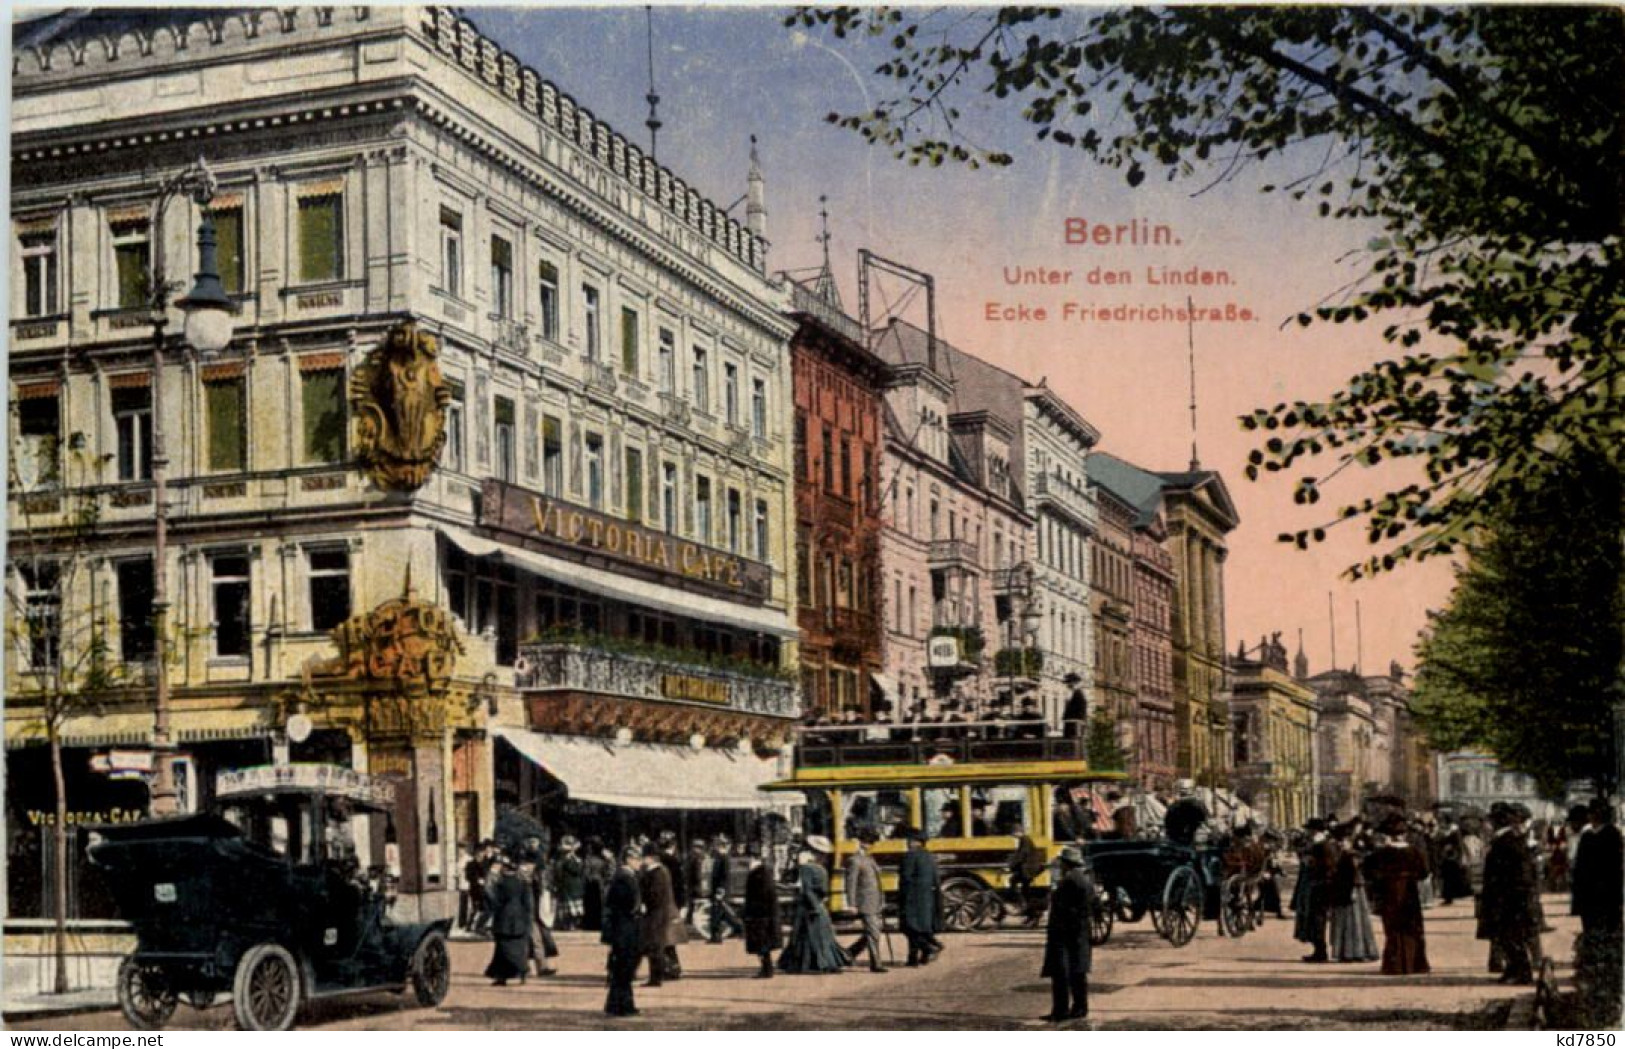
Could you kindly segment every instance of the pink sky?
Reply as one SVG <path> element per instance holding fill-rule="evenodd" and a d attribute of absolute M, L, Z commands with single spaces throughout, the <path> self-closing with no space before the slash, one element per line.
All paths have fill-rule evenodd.
<path fill-rule="evenodd" d="M 1226 569 L 1229 648 L 1279 629 L 1291 649 L 1301 627 L 1313 668 L 1330 665 L 1329 590 L 1336 606 L 1338 664 L 1356 661 L 1355 603 L 1361 605 L 1363 668 L 1384 671 L 1392 659 L 1409 666 L 1417 630 L 1448 594 L 1450 569 L 1440 561 L 1351 585 L 1340 570 L 1372 553 L 1358 528 L 1340 527 L 1307 554 L 1275 542 L 1277 533 L 1321 524 L 1334 515 L 1336 497 L 1355 498 L 1374 488 L 1373 479 L 1351 469 L 1317 508 L 1297 508 L 1291 501 L 1292 476 L 1274 474 L 1254 484 L 1241 475 L 1252 440 L 1236 423 L 1237 415 L 1284 400 L 1324 397 L 1369 362 L 1394 355 L 1378 336 L 1379 325 L 1282 327 L 1281 322 L 1338 291 L 1356 272 L 1344 254 L 1364 243 L 1372 231 L 1315 218 L 1310 206 L 1257 192 L 1259 184 L 1299 173 L 1288 164 L 1253 172 L 1194 197 L 1207 177 L 1167 184 L 1155 170 L 1138 190 L 1062 148 L 1035 142 L 1008 105 L 968 100 L 961 125 L 982 145 L 1016 155 L 1009 170 L 915 169 L 822 120 L 827 111 L 862 112 L 872 103 L 874 53 L 782 27 L 780 8 L 659 8 L 654 12 L 656 68 L 661 102 L 660 159 L 725 206 L 744 193 L 750 134 L 756 134 L 767 183 L 772 269 L 795 269 L 818 265 L 818 196 L 829 196 L 833 257 L 849 309 L 856 311 L 855 256 L 863 247 L 936 275 L 944 337 L 1032 380 L 1043 376 L 1103 432 L 1102 447 L 1153 469 L 1184 470 L 1190 457 L 1186 333 L 1181 324 L 990 324 L 982 315 L 988 300 L 1042 304 L 1057 312 L 1067 298 L 1104 305 L 1183 300 L 1185 289 L 1009 288 L 1001 278 L 1004 266 L 1072 268 L 1079 279 L 1095 264 L 1141 272 L 1147 264 L 1227 270 L 1235 286 L 1191 290 L 1198 306 L 1232 299 L 1261 317 L 1254 323 L 1199 327 L 1196 336 L 1201 464 L 1222 472 L 1242 515 Z M 472 10 L 479 26 L 629 136 L 643 142 L 648 38 L 642 9 Z M 1165 248 L 1067 246 L 1063 226 L 1068 216 L 1115 224 L 1140 219 L 1171 225 L 1183 243 Z M 1315 461 L 1304 470 L 1325 477 L 1333 464 Z"/>

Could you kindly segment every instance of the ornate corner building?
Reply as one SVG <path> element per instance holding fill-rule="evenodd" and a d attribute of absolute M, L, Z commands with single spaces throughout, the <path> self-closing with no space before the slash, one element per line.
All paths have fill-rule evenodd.
<path fill-rule="evenodd" d="M 364 862 L 399 856 L 403 906 L 426 915 L 450 912 L 458 847 L 491 835 L 498 805 L 553 814 L 580 833 L 674 825 L 746 833 L 798 716 L 789 320 L 781 288 L 768 279 L 760 177 L 743 224 L 448 8 L 314 8 L 64 12 L 16 24 L 13 53 L 11 416 L 19 467 L 9 493 L 13 557 L 7 573 L 32 621 L 59 624 L 58 643 L 28 643 L 7 658 L 7 809 L 11 917 L 47 917 L 43 823 L 51 797 L 38 691 L 84 623 L 131 669 L 122 687 L 62 723 L 71 819 L 85 823 L 147 809 L 143 782 L 101 774 L 118 748 L 138 754 L 154 740 L 153 666 L 163 650 L 187 806 L 206 804 L 218 773 L 282 758 L 335 763 L 400 779 L 398 811 L 362 843 Z M 218 234 L 221 279 L 238 308 L 230 347 L 204 360 L 183 343 L 178 309 L 154 335 L 150 274 L 190 275 L 198 261 L 193 236 L 206 205 Z M 154 209 L 155 183 L 203 155 L 219 182 L 212 200 Z M 104 916 L 92 878 L 77 866 L 72 918 Z M 98 521 L 82 550 L 60 542 L 84 498 Z M 14 552 L 30 542 L 76 572 L 24 571 Z M 152 609 L 157 572 L 168 589 L 168 637 L 155 637 Z M 152 481 L 160 436 L 169 497 L 158 507 Z M 168 557 L 155 565 L 155 518 L 167 523 Z"/>

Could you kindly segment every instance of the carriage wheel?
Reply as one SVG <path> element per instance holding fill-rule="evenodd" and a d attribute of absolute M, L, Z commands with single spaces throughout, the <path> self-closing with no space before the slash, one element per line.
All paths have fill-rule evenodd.
<path fill-rule="evenodd" d="M 233 986 L 233 1005 L 239 1029 L 255 1031 L 282 1031 L 292 1027 L 301 1003 L 300 973 L 294 957 L 284 948 L 274 943 L 261 943 L 248 950 L 238 963 Z"/>
<path fill-rule="evenodd" d="M 1096 898 L 1090 912 L 1090 939 L 1093 946 L 1103 946 L 1110 938 L 1114 923 L 1114 915 L 1113 896 L 1106 890 L 1098 890 Z"/>
<path fill-rule="evenodd" d="M 1181 947 L 1188 943 L 1194 936 L 1202 914 L 1203 894 L 1195 870 L 1186 865 L 1176 869 L 1170 874 L 1163 894 L 1160 932 L 1171 945 Z"/>
<path fill-rule="evenodd" d="M 1242 875 L 1232 875 L 1222 883 L 1218 921 L 1220 932 L 1234 938 L 1238 938 L 1251 929 L 1250 913 L 1245 894 L 1244 879 Z"/>
<path fill-rule="evenodd" d="M 125 958 L 120 966 L 117 979 L 117 992 L 121 1011 L 133 1029 L 145 1031 L 162 1029 L 175 1010 L 178 999 L 162 969 L 156 966 L 137 962 L 134 958 Z"/>
<path fill-rule="evenodd" d="M 977 927 L 979 922 L 986 923 L 987 903 L 982 886 L 974 880 L 964 877 L 952 879 L 944 884 L 941 891 L 945 926 L 948 931 L 965 932 Z"/>
<path fill-rule="evenodd" d="M 430 931 L 419 944 L 414 953 L 410 969 L 410 977 L 416 999 L 421 1006 L 433 1008 L 441 1004 L 449 990 L 451 979 L 451 964 L 446 939 L 440 931 Z"/>

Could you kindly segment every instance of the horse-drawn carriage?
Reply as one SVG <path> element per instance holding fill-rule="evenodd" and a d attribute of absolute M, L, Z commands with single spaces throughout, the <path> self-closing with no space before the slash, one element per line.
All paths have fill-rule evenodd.
<path fill-rule="evenodd" d="M 229 993 L 240 1029 L 279 1030 L 292 1026 L 305 1001 L 367 991 L 413 992 L 419 1005 L 437 1006 L 449 991 L 450 961 L 446 938 L 450 922 L 398 923 L 389 918 L 390 892 L 383 870 L 363 871 L 356 862 L 351 822 L 382 816 L 393 805 L 390 786 L 346 769 L 315 764 L 256 768 L 221 774 L 215 807 L 206 813 L 96 829 L 89 849 L 92 861 L 109 872 L 120 914 L 134 926 L 138 946 L 119 968 L 118 996 L 125 1018 L 138 1030 L 164 1027 L 181 999 L 200 1010 Z"/>
<path fill-rule="evenodd" d="M 1260 919 L 1257 888 L 1259 872 L 1226 864 L 1226 844 L 1196 844 L 1197 833 L 1207 818 L 1206 810 L 1197 802 L 1188 798 L 1170 805 L 1165 818 L 1166 837 L 1153 840 L 1101 840 L 1084 843 L 1093 871 L 1105 918 L 1097 918 L 1094 940 L 1098 944 L 1108 939 L 1114 922 L 1134 923 L 1149 915 L 1157 932 L 1173 946 L 1184 946 L 1193 938 L 1202 919 L 1215 919 L 1222 934 L 1239 936 L 1256 927 Z"/>

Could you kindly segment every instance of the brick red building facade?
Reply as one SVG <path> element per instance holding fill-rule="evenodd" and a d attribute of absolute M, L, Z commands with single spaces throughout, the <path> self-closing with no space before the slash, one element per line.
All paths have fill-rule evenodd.
<path fill-rule="evenodd" d="M 880 493 L 882 385 L 887 366 L 863 347 L 857 326 L 839 310 L 839 303 L 793 284 L 793 316 L 800 326 L 791 343 L 794 400 L 796 540 L 801 672 L 804 709 L 808 714 L 838 716 L 851 709 L 867 716 L 886 713 L 874 708 L 873 675 L 881 670 Z"/>

